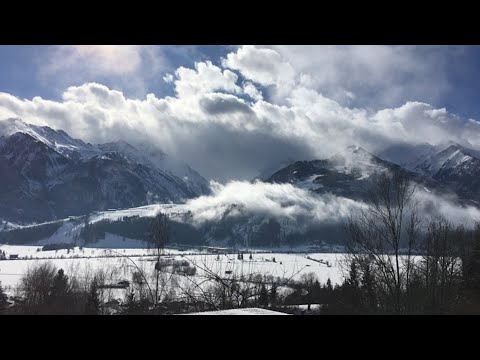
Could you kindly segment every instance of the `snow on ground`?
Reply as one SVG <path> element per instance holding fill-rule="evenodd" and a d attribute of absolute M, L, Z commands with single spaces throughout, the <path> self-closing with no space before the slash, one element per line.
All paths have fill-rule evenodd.
<path fill-rule="evenodd" d="M 46 224 L 61 223 L 57 231 L 52 235 L 46 238 L 33 242 L 32 245 L 44 246 L 42 245 L 63 243 L 74 244 L 84 226 L 84 222 L 81 216 L 73 216 L 65 219 L 47 222 L 39 224 L 21 225 L 17 225 L 0 220 L 0 231 L 4 229 L 25 228 L 33 227 Z M 114 221 L 127 217 L 137 216 L 142 217 L 153 217 L 160 211 L 167 214 L 173 219 L 182 214 L 188 212 L 184 204 L 154 204 L 140 207 L 119 210 L 115 209 L 100 212 L 96 212 L 91 215 L 89 222 L 92 223 L 107 219 Z M 127 248 L 131 247 L 136 248 L 145 247 L 144 242 L 133 239 L 129 239 L 119 236 L 111 234 L 106 234 L 106 238 L 95 244 L 96 247 L 107 248 Z"/>
<path fill-rule="evenodd" d="M 315 273 L 318 277 L 321 283 L 325 283 L 329 277 L 333 284 L 340 284 L 343 280 L 341 268 L 341 264 L 338 260 L 343 258 L 343 254 L 317 254 L 325 261 L 329 261 L 331 267 L 313 260 L 307 259 L 305 254 L 262 253 L 257 253 L 252 255 L 251 261 L 248 254 L 244 254 L 244 260 L 238 260 L 236 254 L 216 255 L 209 254 L 199 255 L 184 255 L 183 258 L 192 262 L 198 265 L 197 271 L 197 275 L 200 276 L 206 275 L 204 269 L 208 269 L 221 276 L 227 277 L 234 276 L 246 276 L 260 274 L 271 275 L 277 277 L 291 279 L 299 279 L 301 275 L 311 272 Z M 313 257 L 314 253 L 307 256 Z"/>
<path fill-rule="evenodd" d="M 187 212 L 186 206 L 182 204 L 154 204 L 134 208 L 122 209 L 119 210 L 115 209 L 109 210 L 110 211 L 97 212 L 92 216 L 90 222 L 92 223 L 106 219 L 113 220 L 117 220 L 126 217 L 136 216 L 143 217 L 153 217 L 160 211 L 161 211 L 172 217 L 173 216 Z"/>
<path fill-rule="evenodd" d="M 305 189 L 315 189 L 323 186 L 322 184 L 314 183 L 314 181 L 316 178 L 326 176 L 324 175 L 314 174 L 305 179 L 306 180 L 298 181 L 295 185 L 298 187 Z"/>
<path fill-rule="evenodd" d="M 109 233 L 105 233 L 105 238 L 99 240 L 94 243 L 95 248 L 102 248 L 119 249 L 117 248 L 126 249 L 144 249 L 147 245 L 145 241 L 123 237 L 118 235 Z"/>
<path fill-rule="evenodd" d="M 258 308 L 243 308 L 241 309 L 235 309 L 215 311 L 202 312 L 183 314 L 181 315 L 290 315 L 285 313 Z"/>
<path fill-rule="evenodd" d="M 252 253 L 252 259 L 249 259 L 249 253 L 243 253 L 244 260 L 239 260 L 236 254 L 216 254 L 202 253 L 197 250 L 187 250 L 165 249 L 165 258 L 177 260 L 186 260 L 197 267 L 196 277 L 188 279 L 184 277 L 185 282 L 204 281 L 210 271 L 224 278 L 246 276 L 260 274 L 289 279 L 299 279 L 302 274 L 312 272 L 317 275 L 321 283 L 325 283 L 329 277 L 333 284 L 340 284 L 343 280 L 343 274 L 340 262 L 344 254 L 324 253 L 311 254 L 301 253 L 292 254 L 280 253 Z M 13 294 L 15 287 L 19 285 L 22 277 L 29 267 L 36 263 L 51 262 L 58 268 L 63 268 L 67 275 L 71 274 L 81 277 L 88 273 L 101 269 L 108 271 L 113 282 L 126 279 L 130 281 L 132 272 L 136 269 L 132 260 L 148 274 L 152 272 L 155 263 L 152 254 L 153 250 L 145 249 L 117 249 L 85 248 L 81 250 L 77 247 L 69 251 L 65 249 L 54 251 L 37 251 L 38 246 L 16 246 L 2 245 L 0 249 L 8 255 L 18 253 L 20 260 L 6 260 L 0 261 L 0 281 L 7 292 Z"/>
<path fill-rule="evenodd" d="M 68 243 L 73 243 L 74 239 L 73 240 L 73 235 L 79 235 L 80 231 L 84 224 L 79 224 L 72 221 L 64 221 L 60 227 L 54 234 L 47 238 L 35 242 L 35 244 L 41 246 L 49 244 Z"/>

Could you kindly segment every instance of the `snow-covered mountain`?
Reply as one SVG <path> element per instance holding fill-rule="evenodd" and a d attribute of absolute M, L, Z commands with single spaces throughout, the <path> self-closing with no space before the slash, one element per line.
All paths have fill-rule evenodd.
<path fill-rule="evenodd" d="M 19 119 L 8 119 L 0 122 L 0 168 L 2 175 L 0 181 L 0 217 L 7 220 L 23 222 L 48 220 L 71 215 L 79 215 L 91 211 L 138 206 L 156 202 L 175 202 L 180 203 L 190 198 L 209 193 L 208 182 L 194 170 L 182 162 L 176 162 L 154 146 L 138 149 L 125 142 L 92 145 L 71 137 L 64 131 L 28 124 Z"/>
<path fill-rule="evenodd" d="M 186 187 L 193 193 L 201 195 L 210 193 L 209 183 L 196 171 L 187 164 L 180 160 L 173 158 L 154 146 L 147 144 L 140 144 L 133 146 L 123 141 L 116 141 L 98 145 L 99 150 L 107 152 L 115 152 L 146 166 L 156 169 L 170 176 L 183 182 Z"/>
<path fill-rule="evenodd" d="M 480 159 L 480 151 L 467 148 L 455 142 L 449 142 L 435 146 L 427 143 L 417 145 L 403 144 L 397 144 L 389 147 L 378 153 L 378 157 L 397 164 L 405 168 L 423 175 L 434 177 L 442 168 L 454 168 L 458 165 L 473 158 Z"/>
<path fill-rule="evenodd" d="M 398 165 L 381 159 L 358 146 L 350 146 L 342 151 L 327 159 L 307 161 L 298 161 L 274 173 L 267 181 L 278 183 L 289 183 L 302 188 L 311 190 L 317 193 L 331 193 L 340 196 L 358 200 L 365 200 L 369 198 L 372 187 L 372 180 L 377 174 L 388 171 L 402 171 L 413 180 L 430 188 L 436 188 L 437 184 L 433 181 L 424 178 L 410 171 L 403 169 Z"/>
<path fill-rule="evenodd" d="M 378 154 L 382 158 L 394 162 L 403 167 L 411 171 L 434 180 L 453 190 L 457 195 L 464 199 L 471 199 L 477 205 L 480 199 L 480 151 L 467 148 L 455 142 L 449 142 L 447 143 L 434 146 L 426 143 L 419 145 L 412 145 L 404 144 L 391 146 Z"/>
<path fill-rule="evenodd" d="M 67 133 L 62 130 L 55 130 L 46 126 L 39 126 L 27 123 L 17 118 L 11 118 L 0 121 L 0 137 L 2 136 L 6 137 L 18 133 L 28 134 L 35 139 L 68 158 L 72 159 L 87 158 L 96 155 L 99 150 L 89 143 L 86 143 L 79 139 L 72 139 Z"/>

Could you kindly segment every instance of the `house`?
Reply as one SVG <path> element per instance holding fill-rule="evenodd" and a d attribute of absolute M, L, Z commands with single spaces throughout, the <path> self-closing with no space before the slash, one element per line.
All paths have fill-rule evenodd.
<path fill-rule="evenodd" d="M 9 259 L 12 260 L 18 259 L 19 257 L 19 255 L 17 254 L 11 254 L 10 256 L 9 254 Z"/>

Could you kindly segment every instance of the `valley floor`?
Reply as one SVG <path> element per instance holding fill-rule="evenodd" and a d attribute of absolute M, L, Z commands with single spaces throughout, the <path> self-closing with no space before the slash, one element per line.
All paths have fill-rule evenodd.
<path fill-rule="evenodd" d="M 245 252 L 242 260 L 238 259 L 238 255 L 234 253 L 222 252 L 218 254 L 214 254 L 193 249 L 180 250 L 174 249 L 165 249 L 163 259 L 180 260 L 185 260 L 197 268 L 196 274 L 192 276 L 179 276 L 179 286 L 189 282 L 202 282 L 210 272 L 222 277 L 258 275 L 270 275 L 276 278 L 297 280 L 303 274 L 314 272 L 321 283 L 325 283 L 329 277 L 333 285 L 342 283 L 344 276 L 344 272 L 341 261 L 345 255 L 338 253 L 290 253 L 251 251 L 252 256 L 250 260 L 250 253 Z M 63 268 L 66 275 L 87 276 L 99 269 L 108 270 L 112 283 L 131 279 L 132 272 L 139 268 L 148 273 L 153 271 L 155 257 L 150 249 L 141 249 L 75 248 L 71 250 L 41 251 L 41 247 L 35 246 L 19 246 L 1 245 L 0 249 L 8 255 L 14 254 L 20 257 L 16 260 L 0 260 L 0 280 L 6 292 L 13 295 L 27 269 L 37 263 L 46 262 L 51 262 L 58 268 Z"/>

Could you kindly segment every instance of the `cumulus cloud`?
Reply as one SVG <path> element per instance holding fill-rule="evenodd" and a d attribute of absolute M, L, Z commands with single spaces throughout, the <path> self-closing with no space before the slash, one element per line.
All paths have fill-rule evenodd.
<path fill-rule="evenodd" d="M 175 89 L 179 97 L 184 97 L 190 95 L 203 94 L 217 90 L 221 90 L 229 92 L 240 93 L 241 89 L 236 83 L 238 79 L 238 76 L 230 70 L 224 70 L 214 65 L 210 61 L 200 62 L 195 63 L 195 69 L 191 69 L 183 67 L 178 68 L 175 73 L 177 80 L 175 80 Z"/>
<path fill-rule="evenodd" d="M 211 116 L 220 115 L 236 113 L 236 112 L 245 114 L 246 115 L 253 115 L 253 111 L 245 101 L 234 96 L 226 94 L 209 94 L 200 99 L 200 106 L 204 112 Z"/>
<path fill-rule="evenodd" d="M 466 146 L 472 146 L 478 148 L 480 145 L 480 140 L 478 136 L 480 132 L 480 122 L 472 119 L 467 120 L 448 112 L 445 108 L 437 109 L 430 105 L 425 103 L 415 102 L 409 102 L 395 109 L 385 109 L 377 112 L 371 119 L 386 131 L 390 131 L 394 127 L 403 135 L 402 138 L 408 142 L 413 142 L 420 143 L 425 141 L 434 144 L 442 143 L 448 140 L 458 142 Z"/>
<path fill-rule="evenodd" d="M 227 67 L 239 71 L 246 79 L 251 80 L 263 86 L 275 85 L 278 87 L 291 85 L 294 81 L 295 75 L 295 71 L 291 65 L 281 57 L 279 53 L 273 50 L 258 48 L 254 46 L 243 46 L 236 52 L 229 53 L 222 63 L 224 67 Z"/>
<path fill-rule="evenodd" d="M 246 94 L 251 98 L 256 101 L 263 100 L 263 96 L 261 92 L 250 82 L 245 82 L 243 86 L 243 90 L 245 94 Z"/>
<path fill-rule="evenodd" d="M 233 94 L 210 92 L 192 94 L 187 91 L 176 97 L 158 98 L 151 94 L 141 100 L 128 98 L 122 92 L 113 90 L 101 84 L 91 83 L 70 87 L 63 93 L 62 101 L 53 101 L 36 97 L 31 100 L 23 100 L 6 93 L 0 93 L 0 114 L 3 118 L 16 116 L 30 122 L 63 129 L 72 135 L 94 143 L 113 141 L 121 139 L 134 143 L 147 142 L 157 145 L 166 152 L 179 157 L 191 164 L 208 177 L 220 180 L 253 178 L 261 169 L 288 158 L 303 160 L 330 156 L 351 144 L 357 144 L 373 152 L 396 141 L 405 141 L 411 143 L 427 141 L 434 143 L 441 141 L 452 140 L 476 147 L 480 146 L 480 124 L 474 120 L 465 120 L 422 103 L 408 103 L 398 109 L 387 109 L 371 114 L 363 109 L 348 109 L 310 89 L 298 88 L 292 91 L 287 105 L 277 105 L 260 100 L 252 104 Z"/>

